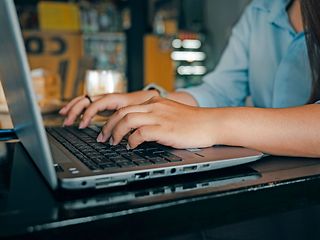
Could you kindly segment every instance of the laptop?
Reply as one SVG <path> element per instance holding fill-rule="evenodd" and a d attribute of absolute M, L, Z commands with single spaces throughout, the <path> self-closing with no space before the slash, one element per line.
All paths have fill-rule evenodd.
<path fill-rule="evenodd" d="M 96 138 L 101 128 L 94 126 L 81 130 L 76 127 L 53 127 L 45 129 L 32 87 L 32 82 L 21 32 L 13 0 L 0 0 L 0 76 L 6 97 L 10 113 L 16 133 L 25 149 L 49 185 L 53 189 L 61 188 L 69 190 L 86 189 L 97 189 L 125 185 L 132 182 L 198 172 L 206 171 L 234 166 L 256 161 L 262 157 L 263 153 L 254 150 L 238 147 L 219 146 L 202 149 L 193 149 L 179 150 L 160 145 L 152 142 L 144 143 L 135 150 L 127 150 L 125 139 L 117 146 L 111 146 L 106 143 L 97 143 Z"/>

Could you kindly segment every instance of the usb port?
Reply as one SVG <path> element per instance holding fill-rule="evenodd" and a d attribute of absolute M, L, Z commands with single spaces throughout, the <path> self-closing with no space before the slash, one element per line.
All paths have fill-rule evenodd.
<path fill-rule="evenodd" d="M 157 171 L 153 171 L 153 175 L 155 176 L 164 175 L 165 174 L 165 170 L 155 170 Z"/>
<path fill-rule="evenodd" d="M 204 164 L 200 167 L 205 168 L 211 167 L 210 166 L 210 164 Z"/>
<path fill-rule="evenodd" d="M 186 166 L 188 167 L 184 167 L 183 170 L 184 172 L 188 172 L 193 171 L 197 169 L 197 166 Z"/>
<path fill-rule="evenodd" d="M 143 179 L 149 176 L 149 173 L 147 172 L 142 172 L 144 173 L 139 173 L 135 174 L 135 178 L 138 179 Z"/>

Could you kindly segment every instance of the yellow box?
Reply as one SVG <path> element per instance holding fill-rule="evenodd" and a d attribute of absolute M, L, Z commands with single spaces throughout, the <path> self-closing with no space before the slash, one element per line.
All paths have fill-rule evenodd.
<path fill-rule="evenodd" d="M 38 13 L 40 28 L 42 30 L 48 30 L 71 31 L 80 32 L 80 11 L 78 5 L 73 3 L 69 3 L 49 2 L 43 1 L 38 4 Z"/>

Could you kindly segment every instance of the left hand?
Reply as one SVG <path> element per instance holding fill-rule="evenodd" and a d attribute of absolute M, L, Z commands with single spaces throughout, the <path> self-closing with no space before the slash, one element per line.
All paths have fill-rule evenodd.
<path fill-rule="evenodd" d="M 104 126 L 96 141 L 103 142 L 109 140 L 110 144 L 115 145 L 119 143 L 125 135 L 131 132 L 128 139 L 129 148 L 135 148 L 142 143 L 146 141 L 154 141 L 164 145 L 176 148 L 184 148 L 207 147 L 216 144 L 216 139 L 214 127 L 215 127 L 214 120 L 211 115 L 211 111 L 205 108 L 193 107 L 175 102 L 170 100 L 158 97 L 154 97 L 143 104 L 125 107 L 120 109 L 112 115 L 108 122 Z"/>

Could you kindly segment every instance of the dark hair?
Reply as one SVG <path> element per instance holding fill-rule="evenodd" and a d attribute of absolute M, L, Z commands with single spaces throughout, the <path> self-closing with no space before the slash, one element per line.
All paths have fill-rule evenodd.
<path fill-rule="evenodd" d="M 318 100 L 320 100 L 320 0 L 301 0 L 301 9 L 304 23 L 304 27 L 306 38 L 311 69 L 313 80 L 313 86 L 311 95 L 308 103 L 313 103 Z"/>

